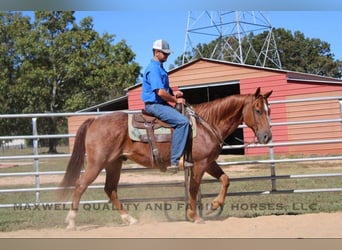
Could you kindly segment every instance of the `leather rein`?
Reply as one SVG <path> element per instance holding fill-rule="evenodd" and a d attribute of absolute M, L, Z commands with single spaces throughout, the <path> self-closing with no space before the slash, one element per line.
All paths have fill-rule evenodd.
<path fill-rule="evenodd" d="M 224 144 L 224 140 L 223 139 L 215 129 L 205 120 L 192 109 L 191 104 L 190 106 L 187 102 L 186 104 L 184 104 L 186 111 L 189 115 L 193 116 L 196 120 L 197 121 L 205 127 L 215 138 L 217 142 L 221 149 Z"/>

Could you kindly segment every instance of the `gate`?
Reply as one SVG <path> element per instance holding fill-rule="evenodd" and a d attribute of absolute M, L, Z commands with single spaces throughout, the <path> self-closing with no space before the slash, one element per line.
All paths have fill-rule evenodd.
<path fill-rule="evenodd" d="M 340 186 L 329 188 L 301 189 L 279 189 L 276 182 L 281 179 L 323 178 L 329 181 L 330 176 L 340 178 L 342 184 L 342 170 L 332 173 L 298 174 L 278 175 L 276 169 L 277 164 L 284 163 L 326 161 L 338 161 L 342 160 L 342 155 L 316 156 L 308 157 L 306 156 L 291 158 L 276 159 L 275 149 L 281 147 L 304 145 L 318 145 L 342 143 L 342 138 L 336 138 L 334 139 L 320 139 L 272 142 L 266 145 L 255 145 L 257 144 L 244 145 L 224 146 L 226 149 L 244 147 L 247 149 L 264 147 L 268 148 L 268 159 L 219 162 L 220 166 L 228 167 L 240 165 L 261 164 L 269 164 L 269 175 L 252 177 L 250 176 L 230 178 L 231 182 L 242 182 L 266 180 L 270 182 L 270 190 L 238 192 L 228 192 L 228 196 L 257 195 L 282 194 L 321 192 L 342 192 L 342 187 Z M 23 118 L 32 118 L 32 135 L 0 136 L 0 140 L 33 139 L 33 146 L 32 155 L 0 156 L 0 162 L 18 160 L 33 160 L 34 170 L 30 172 L 6 172 L 0 171 L 0 178 L 7 177 L 34 176 L 34 186 L 27 188 L 0 188 L 0 194 L 19 193 L 34 193 L 34 203 L 28 203 L 18 200 L 14 204 L 6 203 L 0 204 L 0 209 L 11 208 L 23 203 L 32 206 L 46 203 L 41 198 L 41 193 L 55 191 L 59 189 L 57 186 L 41 187 L 40 182 L 40 177 L 50 175 L 64 175 L 64 171 L 41 171 L 39 167 L 39 162 L 44 159 L 61 158 L 68 158 L 71 154 L 61 154 L 55 155 L 39 154 L 38 149 L 38 140 L 50 138 L 67 138 L 76 136 L 72 134 L 40 135 L 37 132 L 37 119 L 41 117 L 58 117 L 100 115 L 108 112 L 71 113 L 45 114 L 0 115 L 0 119 Z M 161 182 L 134 184 L 124 183 L 119 185 L 120 188 L 162 187 L 184 187 L 184 195 L 169 197 L 164 196 L 145 198 L 120 199 L 123 203 L 136 202 L 146 202 L 159 201 L 163 202 L 176 201 L 180 201 L 186 204 L 187 190 L 187 174 L 185 171 L 185 179 L 178 181 L 159 181 Z M 322 124 L 335 122 L 342 123 L 342 118 L 330 118 L 328 119 L 321 119 L 297 121 L 277 122 L 271 122 L 272 129 L 278 126 L 294 126 L 304 124 Z M 321 98 L 312 98 L 291 100 L 277 101 L 270 102 L 271 105 L 294 103 L 329 101 L 333 100 L 335 101 L 342 100 L 342 97 L 325 97 Z M 123 172 L 156 171 L 140 167 L 129 167 L 123 166 Z M 87 204 L 108 203 L 108 200 L 83 200 L 80 204 Z M 216 197 L 217 193 L 199 193 L 199 203 L 204 198 Z M 91 185 L 88 189 L 103 189 L 104 185 Z M 202 183 L 203 185 L 218 181 L 205 178 Z M 56 201 L 48 204 L 61 204 Z M 167 217 L 171 220 L 173 218 L 166 213 Z M 240 127 L 244 128 L 246 126 L 242 125 Z M 198 204 L 202 208 L 203 204 Z M 69 201 L 64 204 L 70 204 Z M 219 215 L 220 211 L 215 216 Z"/>

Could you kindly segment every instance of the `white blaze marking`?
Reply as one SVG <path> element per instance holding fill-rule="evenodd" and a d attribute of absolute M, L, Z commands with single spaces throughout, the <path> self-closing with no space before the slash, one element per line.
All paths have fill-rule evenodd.
<path fill-rule="evenodd" d="M 268 121 L 270 123 L 269 109 L 268 105 L 264 102 L 264 108 L 267 115 Z"/>
<path fill-rule="evenodd" d="M 268 114 L 269 112 L 268 107 L 266 103 L 264 103 L 264 108 L 266 113 Z"/>

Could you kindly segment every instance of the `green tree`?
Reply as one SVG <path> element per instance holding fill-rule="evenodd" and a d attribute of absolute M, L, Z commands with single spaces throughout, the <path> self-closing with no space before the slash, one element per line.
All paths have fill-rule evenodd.
<path fill-rule="evenodd" d="M 277 47 L 283 69 L 288 70 L 313 74 L 331 77 L 341 78 L 342 74 L 342 62 L 339 60 L 334 60 L 334 55 L 331 51 L 330 44 L 317 38 L 308 38 L 300 31 L 293 32 L 280 28 L 272 30 Z M 228 61 L 233 61 L 233 58 L 239 55 L 237 38 L 233 36 L 227 37 L 220 37 L 206 44 L 199 44 L 190 51 L 185 52 L 185 63 L 201 57 L 208 58 L 213 58 Z M 241 41 L 242 53 L 245 59 L 245 63 L 251 65 L 257 65 L 255 56 L 261 49 L 266 38 L 270 33 L 267 31 L 256 35 L 251 33 Z M 183 54 L 175 59 L 175 65 L 182 65 Z M 273 63 L 269 62 L 264 66 L 269 67 L 274 67 Z M 250 48 L 249 44 L 250 42 L 255 51 L 255 54 Z"/>
<path fill-rule="evenodd" d="M 22 59 L 17 52 L 22 40 L 28 36 L 31 29 L 30 19 L 28 17 L 24 17 L 21 13 L 5 12 L 0 12 L 0 86 L 0 99 L 1 103 L 0 108 L 0 113 L 4 114 L 21 113 L 19 101 L 15 93 L 18 88 L 20 88 L 17 83 L 18 74 Z M 26 124 L 22 123 L 15 119 L 0 119 L 0 134 L 5 135 L 14 135 L 16 130 L 24 130 L 27 128 Z"/>
<path fill-rule="evenodd" d="M 75 20 L 74 12 L 68 11 L 36 11 L 33 23 L 29 23 L 29 30 L 24 36 L 14 40 L 13 50 L 15 54 L 14 58 L 19 58 L 18 62 L 14 62 L 14 67 L 8 67 L 16 70 L 13 82 L 15 87 L 8 91 L 16 100 L 16 113 L 37 113 L 46 112 L 50 113 L 74 111 L 112 99 L 123 94 L 123 89 L 134 84 L 139 75 L 140 67 L 134 60 L 135 56 L 124 40 L 114 44 L 115 36 L 106 33 L 101 36 L 94 30 L 91 17 L 84 18 L 78 25 Z M 64 128 L 65 120 L 54 117 L 54 119 L 45 119 L 39 122 L 39 133 L 55 134 Z M 49 153 L 56 152 L 56 140 L 50 139 L 49 144 Z M 18 19 L 24 18 L 18 14 Z M 17 32 L 22 30 L 19 26 Z M 4 29 L 9 28 L 5 25 Z"/>
<path fill-rule="evenodd" d="M 334 55 L 331 51 L 330 44 L 317 38 L 308 38 L 300 31 L 291 32 L 282 28 L 278 28 L 273 30 L 283 69 L 288 70 L 331 77 L 341 78 L 341 68 L 342 62 L 338 60 L 334 60 Z M 256 36 L 254 46 L 256 50 L 260 49 L 260 41 L 264 40 L 267 34 L 263 33 Z"/>

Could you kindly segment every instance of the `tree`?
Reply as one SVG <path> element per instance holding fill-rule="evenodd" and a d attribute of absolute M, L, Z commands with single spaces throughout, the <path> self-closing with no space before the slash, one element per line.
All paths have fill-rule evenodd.
<path fill-rule="evenodd" d="M 68 11 L 37 11 L 33 22 L 30 26 L 26 35 L 14 40 L 14 57 L 20 60 L 14 64 L 16 70 L 14 82 L 15 87 L 8 92 L 16 99 L 17 107 L 16 113 L 37 113 L 46 112 L 50 113 L 74 111 L 112 99 L 123 94 L 123 89 L 135 84 L 140 72 L 140 66 L 134 62 L 135 55 L 123 40 L 113 45 L 115 36 L 107 34 L 100 35 L 94 30 L 91 17 L 85 18 L 78 25 L 75 20 L 74 12 Z M 44 120 L 39 128 L 41 133 L 56 134 L 65 121 L 55 118 Z M 56 140 L 49 140 L 49 153 L 56 152 Z M 19 15 L 18 19 L 24 18 Z M 20 26 L 17 31 L 21 32 Z"/>
<path fill-rule="evenodd" d="M 342 73 L 340 69 L 342 62 L 338 60 L 334 61 L 334 55 L 331 51 L 330 44 L 317 38 L 308 38 L 300 31 L 291 32 L 291 31 L 280 28 L 273 30 L 281 60 L 283 69 L 288 70 L 331 77 L 340 78 Z M 256 40 L 262 40 L 266 34 L 263 33 L 256 37 Z"/>
<path fill-rule="evenodd" d="M 331 77 L 341 78 L 342 74 L 342 62 L 338 60 L 334 60 L 334 55 L 330 49 L 330 44 L 317 38 L 306 38 L 302 32 L 298 31 L 292 33 L 291 31 L 281 28 L 273 30 L 274 37 L 276 42 L 282 66 L 283 69 L 288 70 L 313 74 Z M 213 58 L 228 61 L 234 60 L 232 56 L 237 50 L 238 43 L 236 38 L 232 36 L 227 37 L 220 37 L 207 44 L 199 44 L 191 51 L 185 52 L 185 63 L 192 59 L 203 57 L 208 58 Z M 243 53 L 246 57 L 245 63 L 251 65 L 256 65 L 256 60 L 249 51 L 248 40 L 256 52 L 261 51 L 264 42 L 269 33 L 270 32 L 266 31 L 256 35 L 252 33 L 249 34 L 248 39 L 245 38 L 241 41 Z M 175 65 L 182 65 L 183 54 L 175 60 Z M 265 67 L 274 67 L 274 64 L 269 63 Z M 221 53 L 213 54 L 213 51 L 219 52 L 224 51 Z"/>
<path fill-rule="evenodd" d="M 0 12 L 0 86 L 0 102 L 1 100 L 0 111 L 1 114 L 12 113 L 20 113 L 21 107 L 15 94 L 16 89 L 20 88 L 16 83 L 21 62 L 21 58 L 17 52 L 21 40 L 28 36 L 31 26 L 29 18 L 24 16 L 20 13 L 4 12 Z M 24 130 L 27 128 L 26 124 L 22 123 L 15 119 L 8 120 L 0 119 L 0 134 L 5 135 L 14 135 L 16 130 Z"/>

